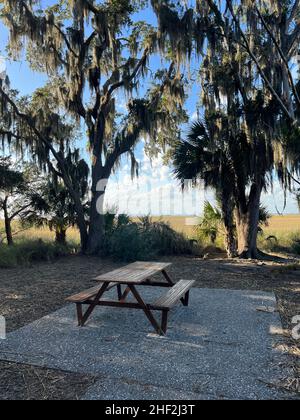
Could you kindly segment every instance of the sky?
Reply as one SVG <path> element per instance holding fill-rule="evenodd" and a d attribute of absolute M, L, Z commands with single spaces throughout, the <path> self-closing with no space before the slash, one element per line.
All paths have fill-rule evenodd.
<path fill-rule="evenodd" d="M 201 186 L 196 190 L 188 189 L 183 193 L 178 183 L 174 178 L 172 167 L 165 166 L 161 155 L 151 160 L 144 154 L 144 140 L 142 139 L 135 152 L 140 165 L 140 173 L 139 178 L 131 180 L 130 163 L 125 156 L 122 160 L 122 164 L 110 180 L 106 192 L 106 208 L 111 209 L 115 208 L 118 212 L 133 215 L 201 215 L 206 199 L 214 204 L 214 195 L 212 191 L 205 191 Z M 6 71 L 10 79 L 12 88 L 16 89 L 23 95 L 31 95 L 35 89 L 44 85 L 48 76 L 31 71 L 25 59 L 14 62 L 7 59 L 5 52 L 5 47 L 7 39 L 7 30 L 0 22 L 0 56 L 6 58 L 5 63 Z M 294 196 L 288 195 L 286 208 L 284 194 L 279 184 L 275 182 L 273 190 L 262 196 L 262 203 L 274 214 L 283 212 L 287 214 L 298 213 L 298 208 Z M 191 122 L 197 120 L 197 106 L 199 99 L 199 86 L 197 82 L 190 84 L 186 108 Z M 140 20 L 145 20 L 151 23 L 155 23 L 155 18 L 150 10 L 145 10 L 136 17 Z M 126 106 L 125 98 L 119 95 L 117 101 L 120 113 L 126 111 Z M 151 67 L 159 69 L 161 62 L 157 56 L 151 59 Z M 87 159 L 86 140 L 82 139 L 78 145 Z M 0 60 L 0 74 L 3 66 L 4 61 Z M 48 5 L 54 1 L 45 0 Z"/>

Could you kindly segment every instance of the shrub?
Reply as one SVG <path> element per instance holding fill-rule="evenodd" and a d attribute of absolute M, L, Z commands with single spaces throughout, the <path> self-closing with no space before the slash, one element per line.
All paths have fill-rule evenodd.
<path fill-rule="evenodd" d="M 150 218 L 143 218 L 136 222 L 131 222 L 123 216 L 121 224 L 119 219 L 114 225 L 114 229 L 107 232 L 106 241 L 106 253 L 118 260 L 129 262 L 139 260 L 153 260 L 160 256 L 173 255 L 192 254 L 196 249 L 194 245 L 185 238 L 183 234 L 178 233 L 171 228 L 168 224 L 160 222 L 152 222 Z"/>
<path fill-rule="evenodd" d="M 300 239 L 296 238 L 294 238 L 292 242 L 291 249 L 292 247 L 292 252 L 295 254 L 300 255 Z"/>
<path fill-rule="evenodd" d="M 41 240 L 37 240 L 33 241 L 27 241 L 21 242 L 9 247 L 6 245 L 2 245 L 0 248 L 0 268 L 11 268 L 20 265 L 30 265 L 31 263 L 43 261 L 51 261 L 59 257 L 69 255 L 72 251 L 71 245 L 65 246 L 59 245 L 55 243 L 51 243 L 45 242 Z"/>

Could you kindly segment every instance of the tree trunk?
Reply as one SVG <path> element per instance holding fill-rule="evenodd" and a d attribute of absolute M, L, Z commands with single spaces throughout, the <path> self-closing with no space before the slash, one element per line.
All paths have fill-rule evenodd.
<path fill-rule="evenodd" d="M 230 258 L 235 258 L 237 255 L 237 249 L 235 235 L 235 230 L 233 225 L 225 225 L 225 248 L 229 259 Z"/>
<path fill-rule="evenodd" d="M 5 216 L 5 226 L 7 242 L 9 246 L 15 245 L 14 244 L 13 237 L 12 233 L 11 220 Z"/>
<path fill-rule="evenodd" d="M 84 210 L 80 196 L 80 194 L 75 190 L 69 177 L 67 171 L 62 162 L 59 162 L 59 167 L 62 173 L 60 176 L 63 180 L 65 185 L 69 192 L 74 202 L 75 209 L 77 218 L 77 224 L 80 234 L 81 251 L 84 255 L 86 252 L 88 244 L 88 235 L 87 224 L 85 218 Z M 57 175 L 57 172 L 54 167 L 50 164 L 50 169 L 54 175 Z"/>
<path fill-rule="evenodd" d="M 56 238 L 55 240 L 57 244 L 62 245 L 66 245 L 66 234 L 67 230 L 64 228 L 60 228 L 56 229 Z"/>
<path fill-rule="evenodd" d="M 258 259 L 259 253 L 258 254 L 257 243 L 259 221 L 260 203 L 262 189 L 260 185 L 254 184 L 251 189 L 251 191 L 246 211 L 244 211 L 237 203 L 236 218 L 237 231 L 238 241 L 238 253 L 240 258 L 247 259 Z"/>
<path fill-rule="evenodd" d="M 72 194 L 74 202 L 77 218 L 77 225 L 79 229 L 80 234 L 81 250 L 82 253 L 85 254 L 87 250 L 88 244 L 88 235 L 87 224 L 85 218 L 84 210 L 80 197 L 76 194 Z"/>
<path fill-rule="evenodd" d="M 90 215 L 90 227 L 89 232 L 88 245 L 87 250 L 88 254 L 95 255 L 99 254 L 103 248 L 104 236 L 105 236 L 104 221 L 104 207 L 103 202 L 105 193 L 97 191 L 93 193 L 91 204 Z"/>
<path fill-rule="evenodd" d="M 237 250 L 235 234 L 235 228 L 233 220 L 234 205 L 231 197 L 224 194 L 222 194 L 222 214 L 225 230 L 225 247 L 227 254 L 229 258 L 234 258 L 237 254 Z"/>
<path fill-rule="evenodd" d="M 102 166 L 100 161 L 95 163 L 92 172 L 92 196 L 90 212 L 90 219 L 89 234 L 87 252 L 92 255 L 97 255 L 102 251 L 104 242 L 105 232 L 104 207 L 104 202 L 105 192 L 110 173 Z"/>
<path fill-rule="evenodd" d="M 4 201 L 3 205 L 4 217 L 5 221 L 5 225 L 6 237 L 8 246 L 12 246 L 14 244 L 13 237 L 12 233 L 11 220 L 8 214 L 7 201 L 7 197 Z"/>

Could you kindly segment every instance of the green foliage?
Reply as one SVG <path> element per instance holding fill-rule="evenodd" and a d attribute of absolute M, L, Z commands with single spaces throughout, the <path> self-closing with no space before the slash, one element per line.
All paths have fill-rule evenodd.
<path fill-rule="evenodd" d="M 206 200 L 204 207 L 204 213 L 201 221 L 197 230 L 198 235 L 205 238 L 210 240 L 212 244 L 216 244 L 215 243 L 222 227 L 222 216 L 221 212 L 218 208 L 214 207 Z"/>
<path fill-rule="evenodd" d="M 12 170 L 12 163 L 10 158 L 4 158 L 0 157 L 0 191 L 10 194 L 14 190 L 18 190 L 19 193 L 22 190 L 26 189 L 25 180 L 24 174 L 18 171 Z"/>
<path fill-rule="evenodd" d="M 152 260 L 162 256 L 171 255 L 178 255 L 191 254 L 195 251 L 195 247 L 181 234 L 174 231 L 169 225 L 162 222 L 152 222 L 149 217 L 145 217 L 136 222 L 130 221 L 128 217 L 123 215 L 115 218 L 112 224 L 110 215 L 105 218 L 111 222 L 105 224 L 108 228 L 106 235 L 106 253 L 117 260 L 129 262 L 140 260 Z"/>
<path fill-rule="evenodd" d="M 300 239 L 298 238 L 294 238 L 292 244 L 292 252 L 295 254 L 300 255 Z"/>
<path fill-rule="evenodd" d="M 268 227 L 269 223 L 269 219 L 270 220 L 272 216 L 271 214 L 265 206 L 261 205 L 260 207 L 259 214 L 259 232 L 262 233 L 263 233 L 263 231 L 264 227 Z"/>
<path fill-rule="evenodd" d="M 220 206 L 221 203 L 217 203 L 215 207 L 210 203 L 206 200 L 204 207 L 204 211 L 198 227 L 196 233 L 199 240 L 209 240 L 211 244 L 215 244 L 218 238 L 225 235 L 223 218 L 222 213 Z M 259 231 L 263 236 L 264 227 L 267 227 L 272 216 L 264 205 L 260 205 L 259 222 Z M 273 241 L 277 242 L 277 238 L 271 237 L 266 240 L 270 246 Z"/>
<path fill-rule="evenodd" d="M 259 247 L 266 252 L 269 252 L 277 254 L 290 255 L 295 255 L 300 256 L 300 237 L 299 232 L 290 232 L 288 229 L 285 233 L 279 232 L 274 232 L 274 234 L 267 236 L 263 234 L 259 236 Z"/>
<path fill-rule="evenodd" d="M 65 234 L 68 228 L 76 226 L 77 218 L 76 210 L 73 198 L 63 182 L 53 176 L 48 179 L 43 179 L 40 184 L 32 196 L 30 209 L 22 215 L 21 220 L 24 227 L 29 226 L 33 226 L 41 227 L 48 226 L 51 231 L 55 231 L 57 234 L 61 233 Z M 78 160 L 79 156 L 77 151 L 74 153 L 69 152 L 65 160 L 68 166 L 69 174 L 78 193 L 81 200 L 83 209 L 86 214 L 88 213 L 88 204 L 87 196 L 89 169 L 84 160 Z"/>
<path fill-rule="evenodd" d="M 21 242 L 12 246 L 0 245 L 0 268 L 12 268 L 21 265 L 27 266 L 37 262 L 46 262 L 55 260 L 56 258 L 66 256 L 70 254 L 75 249 L 70 245 L 62 246 L 54 243 L 46 242 L 40 240 L 28 241 Z"/>
<path fill-rule="evenodd" d="M 6 233 L 7 241 L 10 246 L 13 242 L 13 233 L 11 227 L 12 221 L 17 218 L 22 218 L 32 205 L 33 195 L 35 195 L 39 185 L 38 175 L 39 175 L 36 167 L 26 164 L 19 168 L 15 163 L 14 167 L 10 159 L 10 158 L 0 158 L 0 217 L 4 216 L 6 227 Z"/>

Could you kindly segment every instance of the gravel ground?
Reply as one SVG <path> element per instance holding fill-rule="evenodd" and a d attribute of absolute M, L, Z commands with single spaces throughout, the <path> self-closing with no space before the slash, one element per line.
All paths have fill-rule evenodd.
<path fill-rule="evenodd" d="M 8 332 L 13 331 L 50 313 L 64 306 L 66 297 L 85 288 L 94 286 L 93 277 L 121 266 L 109 260 L 102 260 L 98 258 L 78 257 L 69 257 L 58 260 L 54 263 L 40 264 L 31 267 L 6 270 L 0 269 L 0 314 L 6 317 L 8 321 Z M 300 273 L 295 266 L 287 264 L 246 262 L 233 260 L 218 259 L 206 260 L 190 258 L 177 257 L 162 260 L 172 261 L 173 265 L 169 271 L 174 279 L 196 279 L 198 287 L 208 288 L 244 290 L 262 290 L 276 293 L 283 325 L 286 330 L 285 351 L 292 356 L 291 363 L 295 372 L 295 376 L 287 379 L 281 386 L 299 392 L 300 364 L 300 351 L 299 344 L 291 339 L 291 321 L 294 315 L 300 315 Z M 66 372 L 37 369 L 30 366 L 0 362 L 0 400 L 9 399 L 36 400 L 75 399 L 80 398 L 95 379 L 91 376 L 74 375 Z"/>

